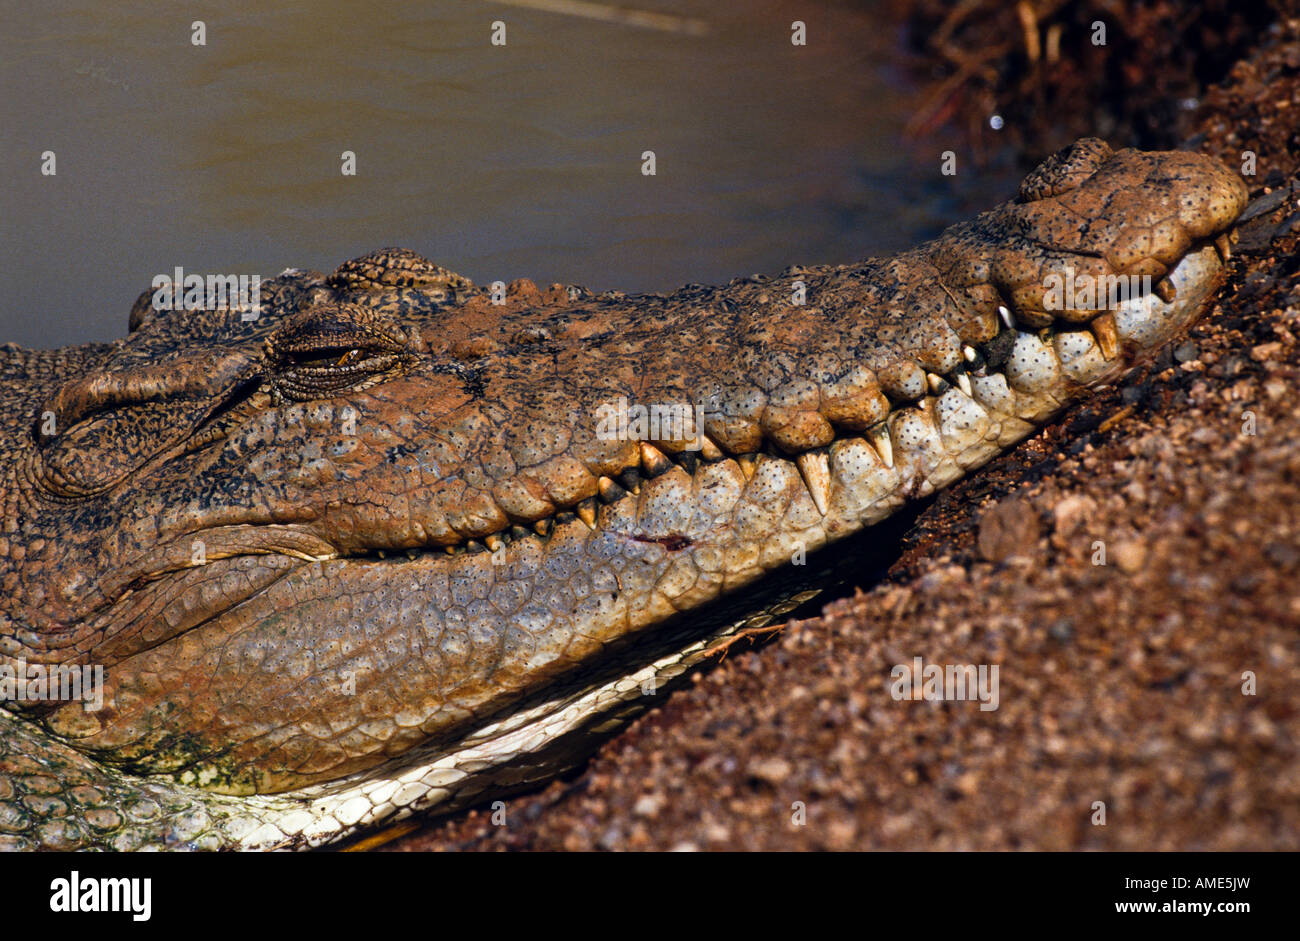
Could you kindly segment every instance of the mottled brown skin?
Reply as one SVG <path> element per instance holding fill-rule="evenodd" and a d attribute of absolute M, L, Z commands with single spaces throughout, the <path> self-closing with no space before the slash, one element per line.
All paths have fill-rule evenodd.
<path fill-rule="evenodd" d="M 637 297 L 514 281 L 503 300 L 412 253 L 391 249 L 347 263 L 329 277 L 293 270 L 266 284 L 257 320 L 244 311 L 154 312 L 142 296 L 126 340 L 41 354 L 9 347 L 0 354 L 3 475 L 0 479 L 0 654 L 4 663 L 103 664 L 106 708 L 90 713 L 78 703 L 9 704 L 0 732 L 0 831 L 13 846 L 264 845 L 226 817 L 266 818 L 259 795 L 280 794 L 279 814 L 308 786 L 391 776 L 411 755 L 454 750 L 462 737 L 556 683 L 580 681 L 628 637 L 654 631 L 781 568 L 800 547 L 815 548 L 856 531 L 977 466 L 1185 324 L 1217 282 L 1214 255 L 1246 201 L 1242 182 L 1211 159 L 1187 153 L 1145 154 L 1086 140 L 1048 160 L 1024 181 L 1020 197 L 902 256 Z M 1086 309 L 1044 310 L 1044 278 L 1068 265 L 1079 275 L 1149 274 L 1172 302 L 1179 262 L 1194 256 L 1202 267 L 1179 267 L 1185 298 L 1152 322 Z M 631 403 L 703 403 L 706 439 L 600 441 L 596 410 L 623 397 Z M 348 820 L 315 843 L 349 832 Z"/>

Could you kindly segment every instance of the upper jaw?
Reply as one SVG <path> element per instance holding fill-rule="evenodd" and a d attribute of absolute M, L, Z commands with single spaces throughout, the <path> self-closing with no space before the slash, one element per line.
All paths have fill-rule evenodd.
<path fill-rule="evenodd" d="M 1081 142 L 1028 177 L 1019 200 L 947 231 L 940 239 L 890 262 L 814 273 L 806 305 L 781 303 L 789 278 L 728 290 L 742 307 L 722 334 L 710 329 L 728 317 L 715 302 L 647 326 L 625 310 L 609 316 L 609 305 L 526 304 L 516 326 L 562 323 L 578 341 L 546 326 L 544 344 L 505 345 L 466 362 L 476 388 L 460 373 L 422 369 L 348 399 L 365 429 L 401 429 L 391 442 L 361 440 L 366 455 L 338 459 L 332 478 L 284 481 L 303 500 L 345 478 L 366 479 L 392 491 L 394 525 L 384 526 L 377 501 L 344 496 L 310 526 L 345 554 L 418 548 L 475 548 L 486 539 L 543 531 L 563 512 L 594 523 L 599 506 L 683 460 L 692 465 L 768 451 L 793 458 L 848 435 L 866 435 L 888 459 L 890 416 L 953 387 L 972 395 L 972 381 L 999 369 L 1037 391 L 1036 343 L 1049 345 L 1056 362 L 1050 371 L 1074 386 L 1097 382 L 1180 328 L 1197 310 L 1218 274 L 1217 259 L 1228 252 L 1230 227 L 1247 199 L 1238 176 L 1200 154 L 1112 151 L 1099 142 Z M 705 428 L 690 442 L 634 434 L 612 441 L 596 435 L 597 411 L 624 399 L 632 405 L 667 404 L 704 410 Z M 1103 292 L 1116 276 L 1151 282 L 1117 306 L 1075 289 L 1052 297 L 1053 278 L 1067 287 L 1093 282 Z M 327 429 L 344 407 L 341 402 L 284 404 L 280 420 L 290 426 L 325 408 Z M 440 314 L 445 321 L 482 316 L 473 304 Z M 831 298 L 843 294 L 859 322 L 847 324 Z M 498 316 L 505 334 L 514 315 L 507 305 Z M 605 316 L 605 335 L 583 325 Z M 433 349 L 421 359 L 433 365 L 447 357 Z"/>
<path fill-rule="evenodd" d="M 1224 257 L 1229 252 L 1231 227 L 1246 205 L 1248 191 L 1240 178 L 1214 159 L 1194 153 L 1146 153 L 1134 150 L 1111 151 L 1102 141 L 1082 140 L 1044 162 L 1022 185 L 1020 199 L 951 230 L 941 239 L 945 252 L 938 262 L 946 282 L 958 291 L 982 285 L 996 292 L 1019 323 L 1035 328 L 1086 323 L 1112 306 L 1053 293 L 1052 284 L 1060 280 L 1103 284 L 1118 277 L 1133 278 L 1170 301 L 1172 284 L 1167 277 L 1180 260 L 1208 244 L 1215 244 Z"/>
<path fill-rule="evenodd" d="M 1036 391 L 1035 342 L 1052 346 L 1056 373 L 1077 385 L 1095 382 L 1182 326 L 1217 275 L 1204 246 L 1226 253 L 1231 224 L 1245 204 L 1246 189 L 1236 175 L 1201 155 L 1116 152 L 1094 142 L 1078 144 L 1028 177 L 1020 198 L 892 261 L 808 273 L 705 292 L 694 308 L 683 295 L 620 303 L 568 302 L 563 296 L 493 312 L 504 338 L 532 328 L 544 342 L 501 345 L 461 364 L 424 340 L 423 323 L 405 322 L 384 337 L 418 344 L 406 376 L 321 401 L 279 401 L 259 411 L 188 465 L 181 491 L 211 487 L 213 494 L 240 494 L 230 483 L 246 476 L 250 523 L 285 522 L 344 556 L 399 549 L 460 548 L 549 528 L 564 513 L 594 524 L 600 507 L 666 470 L 734 459 L 745 470 L 760 451 L 795 459 L 847 436 L 862 436 L 890 463 L 894 417 L 954 387 L 969 398 L 978 380 L 1000 370 Z M 681 440 L 634 435 L 611 441 L 596 435 L 597 410 L 624 398 L 634 405 L 702 406 L 707 419 L 693 451 Z M 1167 287 L 1114 309 L 1080 306 L 1074 294 L 1055 310 L 1046 301 L 1049 277 L 1102 278 L 1143 273 Z M 438 311 L 440 327 L 453 334 L 457 318 L 483 317 L 486 299 Z M 808 302 L 798 306 L 785 301 L 795 280 L 808 281 Z M 174 535 L 192 531 L 196 513 L 172 513 Z M 350 410 L 360 434 L 339 438 L 339 423 Z M 275 507 L 298 506 L 299 517 L 286 521 Z M 227 506 L 216 515 L 228 523 L 239 507 Z M 820 463 L 809 459 L 806 474 L 816 480 Z M 1029 337 L 1047 328 L 1061 335 Z"/>

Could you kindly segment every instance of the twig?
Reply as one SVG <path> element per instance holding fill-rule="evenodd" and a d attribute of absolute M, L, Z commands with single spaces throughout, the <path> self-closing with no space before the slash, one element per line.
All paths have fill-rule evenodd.
<path fill-rule="evenodd" d="M 747 628 L 740 631 L 706 651 L 704 657 L 710 657 L 720 654 L 719 663 L 724 659 L 731 646 L 741 640 L 763 635 L 773 635 L 780 632 L 788 625 L 784 622 L 764 626 Z"/>
<path fill-rule="evenodd" d="M 503 5 L 534 9 L 555 14 L 568 15 L 624 25 L 704 37 L 709 31 L 709 24 L 704 20 L 664 13 L 620 7 L 588 0 L 488 0 Z"/>

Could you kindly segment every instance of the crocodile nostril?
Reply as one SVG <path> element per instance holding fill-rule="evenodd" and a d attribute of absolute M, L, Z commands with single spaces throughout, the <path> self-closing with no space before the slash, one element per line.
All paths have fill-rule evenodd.
<path fill-rule="evenodd" d="M 1020 185 L 1019 196 L 1021 202 L 1031 202 L 1058 195 L 1076 188 L 1095 172 L 1113 154 L 1110 145 L 1098 138 L 1084 138 L 1048 157 L 1026 176 Z"/>

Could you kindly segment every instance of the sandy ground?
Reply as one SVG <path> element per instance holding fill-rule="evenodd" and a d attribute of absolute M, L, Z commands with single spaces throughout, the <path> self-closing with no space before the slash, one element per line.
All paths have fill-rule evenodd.
<path fill-rule="evenodd" d="M 1191 143 L 1237 166 L 1246 148 L 1259 154 L 1252 212 L 1218 303 L 1188 336 L 1015 451 L 934 500 L 904 535 L 901 554 L 884 578 L 828 605 L 821 618 L 796 622 L 760 649 L 736 650 L 605 745 L 583 770 L 507 805 L 505 827 L 483 809 L 438 822 L 387 845 L 392 849 L 1299 849 L 1300 845 L 1300 380 L 1300 289 L 1296 285 L 1300 142 L 1300 23 L 1291 21 L 1262 37 L 1260 49 L 1203 99 Z M 890 668 L 919 656 L 928 664 L 998 664 L 999 708 L 981 712 L 978 702 L 897 702 L 889 694 Z"/>

